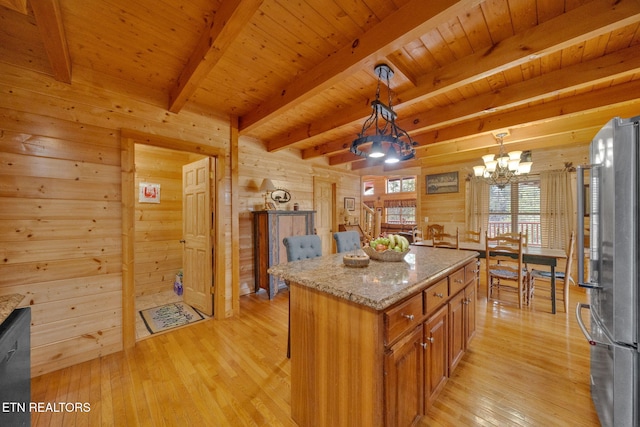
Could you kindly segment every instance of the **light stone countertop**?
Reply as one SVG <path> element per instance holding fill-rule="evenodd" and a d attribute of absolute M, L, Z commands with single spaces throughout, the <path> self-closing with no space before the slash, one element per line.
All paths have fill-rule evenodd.
<path fill-rule="evenodd" d="M 363 268 L 346 267 L 342 261 L 344 254 L 335 254 L 312 259 L 281 264 L 268 268 L 268 273 L 310 288 L 378 310 L 382 310 L 434 283 L 458 269 L 477 257 L 479 252 L 471 251 L 411 246 L 411 250 L 401 262 L 382 262 L 371 259 L 369 265 Z"/>
<path fill-rule="evenodd" d="M 11 294 L 7 295 L 0 295 L 0 324 L 4 321 L 19 304 L 23 300 L 24 296 L 20 294 Z"/>

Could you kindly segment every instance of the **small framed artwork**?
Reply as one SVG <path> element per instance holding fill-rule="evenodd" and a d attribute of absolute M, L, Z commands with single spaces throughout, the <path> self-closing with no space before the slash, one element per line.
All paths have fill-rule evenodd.
<path fill-rule="evenodd" d="M 344 208 L 349 211 L 355 211 L 355 198 L 351 198 L 345 197 L 344 200 Z"/>
<path fill-rule="evenodd" d="M 160 184 L 144 183 L 141 182 L 139 185 L 139 203 L 160 203 Z"/>
<path fill-rule="evenodd" d="M 459 190 L 458 171 L 454 172 L 444 173 L 439 174 L 426 175 L 426 194 L 434 194 L 457 193 Z"/>

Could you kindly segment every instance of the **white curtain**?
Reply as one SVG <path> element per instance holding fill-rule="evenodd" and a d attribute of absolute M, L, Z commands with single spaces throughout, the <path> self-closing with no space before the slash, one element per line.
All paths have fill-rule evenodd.
<path fill-rule="evenodd" d="M 467 230 L 476 231 L 483 230 L 483 232 L 488 229 L 489 197 L 489 184 L 484 180 L 480 180 L 472 178 L 467 183 L 466 214 L 466 218 L 465 219 Z"/>
<path fill-rule="evenodd" d="M 570 173 L 566 171 L 547 171 L 540 174 L 541 219 L 542 237 L 542 247 L 565 249 L 569 239 L 574 217 L 574 190 Z"/>

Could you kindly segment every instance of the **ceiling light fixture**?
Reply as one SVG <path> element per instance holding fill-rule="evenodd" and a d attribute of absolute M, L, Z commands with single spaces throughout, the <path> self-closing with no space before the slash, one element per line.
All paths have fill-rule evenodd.
<path fill-rule="evenodd" d="M 375 100 L 371 102 L 372 114 L 366 119 L 358 136 L 351 144 L 350 151 L 359 156 L 367 158 L 384 158 L 385 163 L 394 163 L 415 158 L 415 147 L 417 143 L 413 141 L 407 132 L 395 124 L 397 115 L 393 110 L 391 100 L 391 91 L 389 83 L 394 74 L 393 70 L 386 64 L 375 65 L 374 71 L 378 78 Z M 380 101 L 380 89 L 382 80 L 386 82 L 388 97 L 388 105 Z"/>
<path fill-rule="evenodd" d="M 508 184 L 516 181 L 530 173 L 532 165 L 531 155 L 531 151 L 512 151 L 505 155 L 503 141 L 504 137 L 509 134 L 506 132 L 502 132 L 495 135 L 499 144 L 499 153 L 497 158 L 492 154 L 481 156 L 485 165 L 474 166 L 474 175 L 478 178 L 486 179 L 489 184 L 496 185 L 500 188 L 504 188 Z"/>

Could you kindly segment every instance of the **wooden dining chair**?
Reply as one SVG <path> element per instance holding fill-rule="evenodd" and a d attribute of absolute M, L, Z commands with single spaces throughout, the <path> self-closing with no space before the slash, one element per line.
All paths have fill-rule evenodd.
<path fill-rule="evenodd" d="M 460 242 L 466 242 L 479 243 L 481 242 L 482 232 L 482 228 L 480 228 L 479 231 L 469 230 L 464 230 L 464 231 L 460 233 Z"/>
<path fill-rule="evenodd" d="M 527 276 L 523 261 L 523 243 L 522 236 L 511 237 L 501 236 L 489 237 L 487 232 L 485 238 L 486 256 L 485 254 L 486 266 L 487 296 L 488 301 L 493 300 L 504 302 L 513 302 L 503 297 L 503 293 L 517 293 L 517 306 L 521 309 L 526 300 L 525 297 L 527 290 Z"/>
<path fill-rule="evenodd" d="M 459 243 L 468 242 L 476 244 L 480 244 L 482 240 L 482 226 L 478 231 L 470 230 L 465 230 L 459 234 Z M 476 274 L 476 283 L 480 284 L 481 266 L 481 262 L 479 257 L 476 262 L 477 263 Z"/>
<path fill-rule="evenodd" d="M 504 237 L 505 238 L 512 239 L 521 238 L 524 247 L 527 247 L 529 242 L 528 241 L 528 233 L 516 232 L 507 232 L 503 233 L 499 233 L 496 237 L 500 238 Z"/>
<path fill-rule="evenodd" d="M 566 314 L 568 312 L 569 296 L 569 289 L 570 283 L 574 281 L 571 276 L 574 252 L 575 240 L 576 239 L 575 232 L 571 232 L 569 241 L 569 245 L 567 249 L 567 257 L 564 271 L 555 271 L 556 285 L 556 296 L 561 295 Z M 529 301 L 533 298 L 536 285 L 536 281 L 538 281 L 539 290 L 544 290 L 545 296 L 548 289 L 550 299 L 552 298 L 551 291 L 551 272 L 547 270 L 542 270 L 532 269 L 529 273 L 528 283 L 529 289 L 527 293 Z M 544 287 L 539 286 L 540 279 L 545 283 Z M 546 285 L 548 281 L 548 287 Z"/>
<path fill-rule="evenodd" d="M 433 247 L 445 248 L 454 249 L 459 249 L 459 234 L 457 228 L 455 234 L 446 233 L 442 232 L 434 235 L 433 240 Z"/>
<path fill-rule="evenodd" d="M 317 235 L 297 235 L 283 238 L 283 243 L 286 249 L 287 261 L 290 262 L 301 260 L 310 259 L 322 256 L 322 243 L 320 237 Z M 288 331 L 287 358 L 290 358 L 290 347 L 291 338 L 290 325 L 291 321 L 290 308 L 290 294 L 289 297 L 289 308 Z M 289 286 L 288 280 L 284 283 Z"/>
<path fill-rule="evenodd" d="M 426 239 L 432 239 L 439 234 L 445 233 L 444 232 L 444 226 L 442 225 L 436 224 L 432 224 L 427 226 L 427 234 Z"/>

